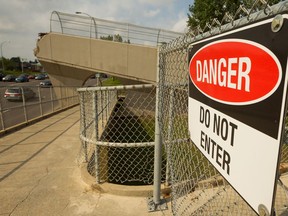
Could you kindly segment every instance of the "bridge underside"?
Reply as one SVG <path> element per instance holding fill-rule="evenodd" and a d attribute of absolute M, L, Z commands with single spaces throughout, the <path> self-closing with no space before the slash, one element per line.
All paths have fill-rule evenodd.
<path fill-rule="evenodd" d="M 157 56 L 158 54 L 157 47 L 135 45 L 110 41 L 73 36 L 54 33 L 49 33 L 38 40 L 35 54 L 51 78 L 51 80 L 54 85 L 77 86 L 82 86 L 90 76 L 98 72 L 104 73 L 118 77 L 124 81 L 124 83 L 131 82 L 136 83 L 140 82 L 149 83 L 156 83 L 157 63 Z"/>

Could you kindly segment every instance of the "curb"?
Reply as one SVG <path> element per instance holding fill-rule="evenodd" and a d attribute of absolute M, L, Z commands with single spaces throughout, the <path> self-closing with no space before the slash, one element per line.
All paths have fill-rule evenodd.
<path fill-rule="evenodd" d="M 88 185 L 95 191 L 99 193 L 106 193 L 121 196 L 125 196 L 144 197 L 148 197 L 153 195 L 153 185 L 141 186 L 130 186 L 117 184 L 107 183 L 102 183 L 98 184 L 95 182 L 95 178 L 88 173 L 87 168 L 87 163 L 83 163 L 80 168 L 81 170 L 81 177 L 84 182 Z M 169 197 L 171 192 L 171 188 L 168 186 L 163 185 L 165 184 L 161 184 L 161 192 L 164 198 L 165 197 Z"/>

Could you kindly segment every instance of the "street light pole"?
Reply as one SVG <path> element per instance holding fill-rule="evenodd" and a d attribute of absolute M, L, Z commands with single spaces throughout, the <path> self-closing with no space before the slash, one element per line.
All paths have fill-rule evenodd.
<path fill-rule="evenodd" d="M 3 46 L 4 44 L 9 42 L 10 41 L 5 41 L 1 43 L 0 46 L 1 56 L 2 66 L 2 70 L 4 73 L 5 70 L 4 65 L 3 52 Z"/>
<path fill-rule="evenodd" d="M 97 27 L 96 22 L 94 18 L 95 17 L 93 17 L 90 15 L 86 13 L 77 11 L 77 12 L 74 13 L 79 14 L 83 14 L 88 16 L 91 20 L 92 21 L 93 19 L 95 31 L 95 38 L 97 39 L 98 38 L 97 33 Z M 90 26 L 90 39 L 91 37 L 91 24 Z"/>

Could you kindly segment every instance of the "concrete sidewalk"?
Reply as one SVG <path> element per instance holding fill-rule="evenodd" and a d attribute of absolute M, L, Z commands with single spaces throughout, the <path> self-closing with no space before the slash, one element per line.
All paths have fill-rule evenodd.
<path fill-rule="evenodd" d="M 148 213 L 148 210 L 146 197 L 120 196 L 107 193 L 100 193 L 92 189 L 90 185 L 84 182 L 81 176 L 81 170 L 76 161 L 78 153 L 80 149 L 79 129 L 80 117 L 79 107 L 77 106 L 15 132 L 5 136 L 0 139 L 0 215 L 19 215 L 23 216 L 28 215 L 46 216 L 61 215 L 73 216 L 74 215 L 90 215 L 105 216 L 109 215 L 126 216 L 133 215 L 141 216 L 147 215 L 151 216 L 162 215 L 172 215 L 170 205 L 168 210 Z"/>

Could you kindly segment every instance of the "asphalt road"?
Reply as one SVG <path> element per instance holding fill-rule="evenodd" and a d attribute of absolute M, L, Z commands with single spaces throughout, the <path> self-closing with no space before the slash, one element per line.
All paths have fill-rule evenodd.
<path fill-rule="evenodd" d="M 31 80 L 28 82 L 21 83 L 11 82 L 5 82 L 1 81 L 0 84 L 0 131 L 7 128 L 19 124 L 40 116 L 51 112 L 56 110 L 60 108 L 60 103 L 57 101 L 55 101 L 56 97 L 55 92 L 54 94 L 53 88 L 40 88 L 39 83 L 43 80 Z M 25 86 L 30 88 L 36 93 L 36 97 L 29 99 L 25 102 L 25 107 L 22 101 L 8 101 L 4 96 L 5 90 L 10 86 Z M 97 79 L 88 79 L 84 86 L 96 86 Z M 39 104 L 41 100 L 41 105 Z"/>
<path fill-rule="evenodd" d="M 41 80 L 31 80 L 28 82 L 23 83 L 7 82 L 0 82 L 0 110 L 1 108 L 0 117 L 0 130 L 2 130 L 34 118 L 43 115 L 52 111 L 52 109 L 57 109 L 58 101 L 53 103 L 49 102 L 53 96 L 54 100 L 56 98 L 53 89 L 47 88 L 42 88 L 38 87 Z M 29 99 L 25 102 L 25 107 L 24 104 L 22 101 L 8 101 L 4 96 L 5 90 L 10 86 L 26 86 L 32 89 L 36 93 L 36 97 Z M 42 103 L 40 107 L 40 99 Z"/>

